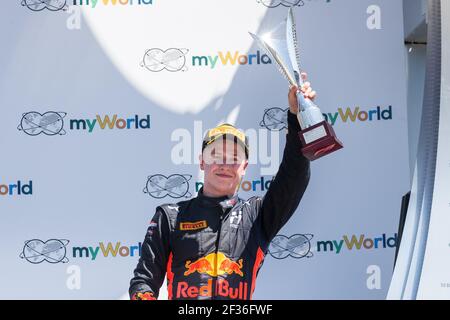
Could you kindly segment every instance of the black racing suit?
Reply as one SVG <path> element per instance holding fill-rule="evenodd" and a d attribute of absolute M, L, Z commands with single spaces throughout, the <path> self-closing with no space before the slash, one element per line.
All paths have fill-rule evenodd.
<path fill-rule="evenodd" d="M 295 115 L 288 111 L 288 130 L 283 158 L 278 171 L 265 195 L 244 200 L 236 194 L 232 197 L 213 198 L 205 196 L 201 189 L 195 198 L 177 203 L 158 206 L 149 227 L 142 246 L 142 253 L 130 283 L 129 294 L 132 299 L 156 299 L 166 274 L 169 299 L 251 299 L 255 286 L 256 278 L 271 241 L 296 210 L 308 184 L 310 176 L 310 162 L 301 153 L 301 144 L 298 134 L 300 127 Z"/>

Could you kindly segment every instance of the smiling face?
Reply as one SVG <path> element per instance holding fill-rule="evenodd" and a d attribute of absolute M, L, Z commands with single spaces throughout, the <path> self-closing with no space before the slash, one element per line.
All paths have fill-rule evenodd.
<path fill-rule="evenodd" d="M 232 196 L 236 191 L 248 165 L 248 162 L 245 155 L 245 151 L 243 147 L 232 140 L 220 138 L 206 147 L 200 157 L 200 167 L 204 172 L 204 184 L 203 191 L 206 196 L 218 197 L 223 196 Z"/>

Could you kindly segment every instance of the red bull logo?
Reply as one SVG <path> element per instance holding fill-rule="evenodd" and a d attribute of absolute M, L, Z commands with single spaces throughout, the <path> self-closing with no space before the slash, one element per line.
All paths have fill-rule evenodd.
<path fill-rule="evenodd" d="M 193 262 L 187 260 L 185 266 L 187 270 L 183 273 L 186 277 L 197 272 L 200 274 L 207 274 L 213 277 L 229 274 L 227 275 L 235 274 L 243 278 L 244 274 L 242 270 L 243 266 L 243 259 L 239 259 L 237 262 L 230 259 L 224 254 L 221 252 L 216 253 L 212 253 L 200 258 Z M 191 286 L 186 282 L 178 282 L 176 294 L 177 298 L 186 298 L 211 297 L 213 293 L 213 279 L 209 279 L 206 285 L 198 287 L 199 286 Z M 238 287 L 234 288 L 230 286 L 229 282 L 225 279 L 217 279 L 216 285 L 214 289 L 215 296 L 219 296 L 228 297 L 232 299 L 247 299 L 248 285 L 246 282 L 239 282 Z"/>
<path fill-rule="evenodd" d="M 188 260 L 185 265 L 186 269 L 187 269 L 183 275 L 187 276 L 196 272 L 203 274 L 207 274 L 214 277 L 220 275 L 228 274 L 230 275 L 234 273 L 242 277 L 244 275 L 241 269 L 243 268 L 243 258 L 236 262 L 230 259 L 224 254 L 220 252 L 217 253 L 212 253 L 193 262 Z"/>
<path fill-rule="evenodd" d="M 187 282 L 179 282 L 177 287 L 176 298 L 189 298 L 208 297 L 212 297 L 213 287 L 213 280 L 209 279 L 206 285 L 198 287 L 196 286 L 189 286 Z M 240 282 L 237 288 L 230 287 L 229 282 L 224 279 L 218 279 L 216 283 L 215 294 L 217 296 L 227 297 L 233 299 L 237 299 L 246 300 L 248 291 L 248 284 L 245 282 Z"/>

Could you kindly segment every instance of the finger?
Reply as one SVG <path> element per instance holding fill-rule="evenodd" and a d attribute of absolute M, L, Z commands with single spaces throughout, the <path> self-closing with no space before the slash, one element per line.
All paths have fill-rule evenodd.
<path fill-rule="evenodd" d="M 292 86 L 290 90 L 288 96 L 289 101 L 294 101 L 296 98 L 297 91 L 297 87 L 296 86 Z"/>
<path fill-rule="evenodd" d="M 290 91 L 288 96 L 289 100 L 295 101 L 293 100 L 295 100 L 297 96 L 297 92 L 296 88 Z"/>
<path fill-rule="evenodd" d="M 310 88 L 310 82 L 305 82 L 302 86 L 301 91 L 304 92 L 309 88 Z"/>
<path fill-rule="evenodd" d="M 311 94 L 313 91 L 311 87 L 309 87 L 303 94 L 305 98 L 310 98 L 311 96 Z"/>
<path fill-rule="evenodd" d="M 298 91 L 298 88 L 295 86 L 291 86 L 289 92 L 289 96 L 295 96 L 297 91 Z"/>
<path fill-rule="evenodd" d="M 310 87 L 308 87 L 305 92 L 306 94 L 310 94 L 312 92 L 312 88 Z"/>
<path fill-rule="evenodd" d="M 289 105 L 291 106 L 295 106 L 297 103 L 297 87 L 293 86 L 290 90 L 288 96 Z"/>
<path fill-rule="evenodd" d="M 309 97 L 310 99 L 314 99 L 316 96 L 316 91 L 312 91 L 311 93 L 310 91 Z"/>
<path fill-rule="evenodd" d="M 304 82 L 307 78 L 307 73 L 305 72 L 301 72 L 301 77 Z"/>

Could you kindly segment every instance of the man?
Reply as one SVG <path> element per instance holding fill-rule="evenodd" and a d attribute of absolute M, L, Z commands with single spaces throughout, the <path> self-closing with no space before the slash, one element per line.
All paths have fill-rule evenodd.
<path fill-rule="evenodd" d="M 152 300 L 158 298 L 159 290 L 166 274 L 169 299 L 251 299 L 255 286 L 256 277 L 261 267 L 271 241 L 296 210 L 308 184 L 310 175 L 310 163 L 301 153 L 301 143 L 297 134 L 300 128 L 296 115 L 298 111 L 296 94 L 297 88 L 293 86 L 289 92 L 288 130 L 283 158 L 277 174 L 264 197 L 253 197 L 245 201 L 237 196 L 238 187 L 248 165 L 249 148 L 247 139 L 243 133 L 230 125 L 225 124 L 208 131 L 203 142 L 200 167 L 204 172 L 204 184 L 197 197 L 174 204 L 160 205 L 157 209 L 148 229 L 142 248 L 142 253 L 130 284 L 129 293 L 131 298 L 137 300 Z M 307 81 L 301 89 L 305 97 L 314 99 L 315 95 Z M 301 75 L 306 81 L 306 73 Z"/>

